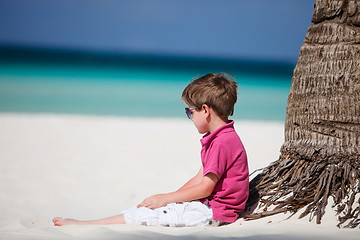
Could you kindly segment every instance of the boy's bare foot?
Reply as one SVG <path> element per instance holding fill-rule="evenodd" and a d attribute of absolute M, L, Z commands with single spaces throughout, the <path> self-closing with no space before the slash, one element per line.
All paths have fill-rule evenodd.
<path fill-rule="evenodd" d="M 54 226 L 59 226 L 70 225 L 79 224 L 81 223 L 77 220 L 73 219 L 66 219 L 59 217 L 57 217 L 52 220 L 54 224 Z"/>
<path fill-rule="evenodd" d="M 74 225 L 98 225 L 117 224 L 124 224 L 126 223 L 123 214 L 119 214 L 121 215 L 118 215 L 101 219 L 91 220 L 84 221 L 67 218 L 66 219 L 59 217 L 57 217 L 52 220 L 55 226 Z"/>

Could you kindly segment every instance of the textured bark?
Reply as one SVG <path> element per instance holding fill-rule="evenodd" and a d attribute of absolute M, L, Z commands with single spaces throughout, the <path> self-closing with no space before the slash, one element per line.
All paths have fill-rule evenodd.
<path fill-rule="evenodd" d="M 275 213 L 280 212 L 285 209 L 295 212 L 307 205 L 302 217 L 308 214 L 316 215 L 319 224 L 329 197 L 333 196 L 339 215 L 339 226 L 347 221 L 349 227 L 357 227 L 360 223 L 360 203 L 359 197 L 360 155 L 360 1 L 346 0 L 316 0 L 312 20 L 313 24 L 309 28 L 299 54 L 298 61 L 293 74 L 292 83 L 288 98 L 285 126 L 285 141 L 281 149 L 281 155 L 279 160 L 268 167 L 258 176 L 253 180 L 252 185 L 259 195 L 264 211 L 267 212 L 270 206 L 276 206 Z M 250 215 L 248 219 L 255 219 L 261 215 L 270 215 L 263 212 Z"/>

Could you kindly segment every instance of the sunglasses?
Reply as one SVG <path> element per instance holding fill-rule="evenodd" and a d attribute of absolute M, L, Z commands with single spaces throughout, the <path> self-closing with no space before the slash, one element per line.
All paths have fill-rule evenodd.
<path fill-rule="evenodd" d="M 196 107 L 192 108 L 185 108 L 185 110 L 186 114 L 189 119 L 192 119 L 193 111 L 194 110 L 202 108 L 200 107 Z"/>

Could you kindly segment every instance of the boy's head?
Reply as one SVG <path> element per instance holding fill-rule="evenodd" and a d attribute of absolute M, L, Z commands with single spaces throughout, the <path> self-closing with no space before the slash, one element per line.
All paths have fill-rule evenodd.
<path fill-rule="evenodd" d="M 213 109 L 218 116 L 222 118 L 226 118 L 233 115 L 234 110 L 234 106 L 237 100 L 237 84 L 233 76 L 229 74 L 223 73 L 215 74 L 217 73 L 209 73 L 201 77 L 192 81 L 184 90 L 182 94 L 182 100 L 189 106 L 200 109 L 204 104 Z"/>

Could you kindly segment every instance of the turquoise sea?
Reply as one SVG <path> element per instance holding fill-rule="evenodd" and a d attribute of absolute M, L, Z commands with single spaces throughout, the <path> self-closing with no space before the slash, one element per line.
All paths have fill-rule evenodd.
<path fill-rule="evenodd" d="M 239 94 L 234 116 L 235 119 L 248 120 L 284 121 L 287 98 L 291 83 L 292 73 L 294 66 L 290 64 L 271 62 L 245 61 L 224 59 L 216 59 L 130 54 L 118 55 L 107 53 L 22 49 L 14 49 L 2 48 L 0 52 L 0 112 L 81 114 L 90 115 L 106 115 L 144 117 L 167 117 L 186 118 L 184 111 L 185 106 L 181 101 L 181 93 L 184 88 L 193 78 L 201 76 L 209 72 L 227 72 L 233 75 L 239 84 Z"/>

